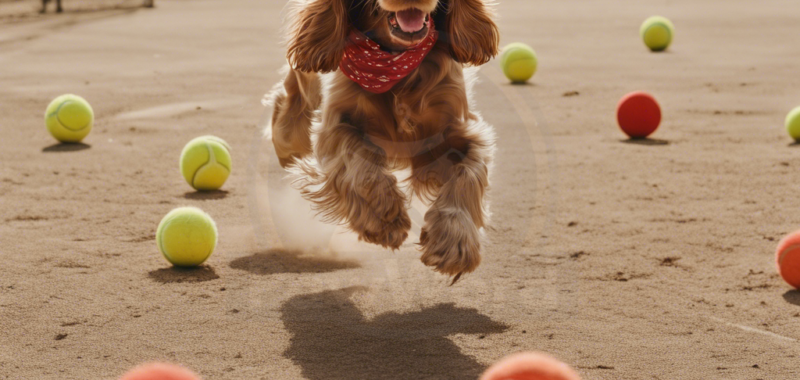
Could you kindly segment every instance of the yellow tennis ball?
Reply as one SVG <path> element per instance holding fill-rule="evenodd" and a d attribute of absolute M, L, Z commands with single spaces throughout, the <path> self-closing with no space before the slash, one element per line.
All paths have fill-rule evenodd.
<path fill-rule="evenodd" d="M 791 137 L 796 141 L 800 142 L 800 107 L 797 107 L 788 114 L 785 123 L 788 132 Z"/>
<path fill-rule="evenodd" d="M 502 48 L 502 52 L 500 58 L 501 66 L 504 66 L 507 58 L 511 50 L 515 49 L 516 48 L 530 48 L 529 46 L 523 43 L 519 42 L 514 42 L 509 44 Z"/>
<path fill-rule="evenodd" d="M 207 191 L 216 190 L 222 187 L 229 176 L 231 171 L 231 165 L 230 146 L 223 140 L 214 136 L 201 136 L 190 141 L 183 149 L 180 160 L 180 170 L 186 181 L 194 188 L 201 191 Z"/>
<path fill-rule="evenodd" d="M 674 35 L 674 27 L 671 21 L 664 17 L 658 16 L 654 16 L 645 20 L 640 29 L 640 34 L 646 46 L 653 51 L 662 51 L 667 49 L 671 43 Z"/>
<path fill-rule="evenodd" d="M 529 46 L 523 43 L 518 42 L 509 44 L 504 48 L 500 59 L 500 63 L 503 71 L 508 79 L 515 83 L 523 83 L 528 81 L 536 72 L 538 65 L 538 60 L 535 51 Z"/>
<path fill-rule="evenodd" d="M 70 143 L 77 143 L 84 139 L 92 130 L 94 115 L 93 111 L 89 103 L 78 95 L 67 94 L 55 98 L 48 106 L 45 113 L 45 121 L 47 128 L 51 135 L 61 142 Z"/>
<path fill-rule="evenodd" d="M 200 265 L 208 259 L 216 247 L 218 235 L 216 224 L 210 216 L 198 208 L 190 207 L 175 208 L 163 218 L 158 227 L 156 235 L 156 240 L 160 251 L 169 262 L 176 266 L 188 267 Z"/>

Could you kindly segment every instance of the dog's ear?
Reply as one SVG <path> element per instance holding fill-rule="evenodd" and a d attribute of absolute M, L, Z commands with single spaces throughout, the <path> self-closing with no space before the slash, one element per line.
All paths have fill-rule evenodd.
<path fill-rule="evenodd" d="M 348 14 L 350 0 L 298 0 L 296 4 L 293 21 L 290 27 L 287 58 L 292 68 L 304 72 L 329 72 L 337 69 L 343 56 L 350 25 Z"/>
<path fill-rule="evenodd" d="M 445 29 L 450 45 L 451 52 L 455 60 L 465 64 L 482 65 L 498 54 L 499 38 L 498 28 L 493 19 L 492 9 L 482 0 L 447 0 L 446 25 Z"/>

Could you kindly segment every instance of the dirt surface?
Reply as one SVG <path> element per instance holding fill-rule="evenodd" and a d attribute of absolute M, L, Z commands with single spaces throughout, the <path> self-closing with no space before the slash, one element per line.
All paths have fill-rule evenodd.
<path fill-rule="evenodd" d="M 56 21 L 74 20 L 78 17 L 83 16 L 83 19 L 95 17 L 105 12 L 114 11 L 132 11 L 144 5 L 144 0 L 62 0 L 63 14 L 56 15 L 56 0 L 53 0 L 48 3 L 46 12 L 42 13 L 42 0 L 0 0 L 0 23 L 12 23 L 47 20 Z"/>
<path fill-rule="evenodd" d="M 773 251 L 780 237 L 800 226 L 797 174 L 800 154 L 781 128 L 787 111 L 800 103 L 800 8 L 792 1 L 563 1 L 503 0 L 498 8 L 503 42 L 524 41 L 536 48 L 542 65 L 531 86 L 508 86 L 494 61 L 482 68 L 475 99 L 485 118 L 496 127 L 499 139 L 492 194 L 493 223 L 488 230 L 482 267 L 453 287 L 419 262 L 415 235 L 396 253 L 354 243 L 353 236 L 295 220 L 308 209 L 285 189 L 269 143 L 259 136 L 267 110 L 259 100 L 278 79 L 285 53 L 279 43 L 282 1 L 244 0 L 164 1 L 152 9 L 103 15 L 82 14 L 0 26 L 0 379 L 113 379 L 141 361 L 164 360 L 183 363 L 210 379 L 475 379 L 493 361 L 520 350 L 545 350 L 576 367 L 585 379 L 795 379 L 800 377 L 800 295 L 781 282 L 774 269 Z M 218 249 L 202 269 L 173 270 L 157 250 L 153 234 L 162 215 L 181 204 L 201 207 L 214 217 L 221 233 Z M 233 146 L 234 173 L 222 192 L 195 194 L 178 173 L 177 162 L 182 145 L 200 134 L 217 134 Z M 62 93 L 78 93 L 90 101 L 98 118 L 84 145 L 55 145 L 41 119 L 48 101 Z M 633 90 L 648 90 L 660 100 L 666 117 L 659 131 L 646 143 L 627 143 L 614 123 L 616 100 Z M 672 18 L 678 33 L 670 51 L 650 54 L 638 38 L 639 23 L 654 13 Z M 299 240 L 325 249 L 297 251 L 288 242 Z M 417 204 L 415 231 L 422 212 Z"/>

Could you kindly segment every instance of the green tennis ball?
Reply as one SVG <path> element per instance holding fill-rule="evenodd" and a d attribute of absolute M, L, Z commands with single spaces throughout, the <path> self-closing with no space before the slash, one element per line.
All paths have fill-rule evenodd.
<path fill-rule="evenodd" d="M 231 165 L 230 146 L 223 140 L 214 136 L 201 136 L 190 141 L 184 148 L 181 154 L 180 163 L 180 168 L 181 172 L 188 184 L 197 190 L 204 191 L 208 191 L 217 190 L 222 187 L 229 176 L 231 171 Z"/>
<path fill-rule="evenodd" d="M 70 94 L 66 94 L 55 98 L 48 106 L 45 113 L 45 121 L 47 128 L 51 135 L 61 142 L 70 143 L 77 143 L 84 139 L 91 131 L 93 126 L 94 114 L 90 104 L 84 99 L 79 96 Z"/>
<path fill-rule="evenodd" d="M 645 20 L 640 29 L 640 34 L 646 46 L 653 51 L 662 51 L 667 49 L 671 43 L 674 35 L 674 27 L 671 21 L 664 17 L 658 16 L 654 16 Z"/>
<path fill-rule="evenodd" d="M 218 235 L 216 224 L 210 216 L 198 208 L 190 207 L 175 208 L 163 218 L 158 227 L 156 235 L 156 241 L 161 252 L 168 261 L 176 266 L 187 267 L 198 266 L 207 260 L 216 247 Z"/>
<path fill-rule="evenodd" d="M 536 72 L 538 65 L 538 60 L 535 51 L 529 46 L 519 42 L 509 44 L 504 48 L 500 59 L 500 63 L 503 71 L 508 79 L 515 83 L 523 83 L 528 81 Z"/>
<path fill-rule="evenodd" d="M 791 137 L 796 141 L 800 142 L 800 107 L 797 107 L 788 114 L 785 123 L 788 132 Z"/>
<path fill-rule="evenodd" d="M 512 50 L 516 48 L 530 48 L 529 46 L 523 43 L 519 42 L 514 42 L 509 44 L 502 48 L 502 51 L 500 59 L 501 66 L 504 66 L 507 58 L 509 54 L 508 53 Z"/>

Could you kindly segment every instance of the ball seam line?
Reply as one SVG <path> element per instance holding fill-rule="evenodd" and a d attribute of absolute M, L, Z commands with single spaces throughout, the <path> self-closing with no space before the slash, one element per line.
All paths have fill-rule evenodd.
<path fill-rule="evenodd" d="M 196 182 L 196 178 L 200 170 L 210 163 L 214 156 L 208 144 L 208 142 L 204 142 L 205 145 L 209 153 L 209 159 L 195 170 L 192 176 L 192 181 L 191 183 L 193 187 L 197 188 Z"/>
<path fill-rule="evenodd" d="M 164 237 L 160 236 L 169 226 L 172 222 L 173 222 L 174 218 L 170 218 L 170 219 L 165 221 L 163 227 L 158 229 L 157 234 L 159 246 L 159 248 L 161 252 L 170 263 L 172 263 L 172 259 L 171 259 L 163 245 L 164 245 Z"/>
<path fill-rule="evenodd" d="M 58 108 L 52 113 L 56 115 L 55 116 L 59 124 L 66 129 L 73 132 L 79 132 L 88 127 L 91 123 L 91 121 L 90 121 L 85 125 L 84 126 L 77 129 L 74 129 L 70 127 L 60 119 L 60 112 L 62 107 L 67 104 L 73 102 L 70 100 L 68 100 L 63 102 L 58 106 Z"/>
<path fill-rule="evenodd" d="M 210 144 L 207 140 L 204 142 L 209 153 L 209 159 L 204 163 L 193 173 L 192 180 L 192 186 L 196 188 L 197 187 L 196 182 L 196 177 L 199 171 L 205 167 L 213 162 L 219 165 L 225 169 L 230 175 L 231 169 L 224 164 L 216 160 L 216 157 Z M 222 144 L 224 149 L 225 148 L 223 144 Z M 226 150 L 227 152 L 227 147 Z"/>

